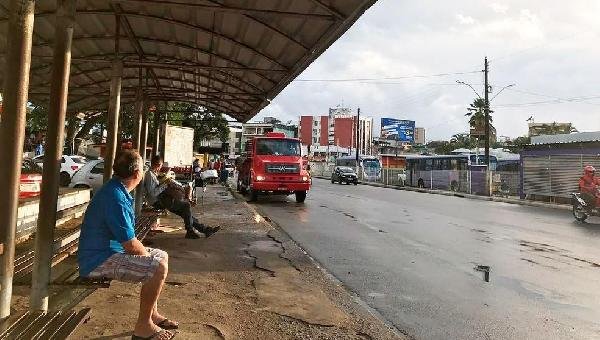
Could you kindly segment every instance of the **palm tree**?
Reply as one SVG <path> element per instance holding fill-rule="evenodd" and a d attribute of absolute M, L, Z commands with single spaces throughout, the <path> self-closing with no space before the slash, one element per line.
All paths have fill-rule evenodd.
<path fill-rule="evenodd" d="M 485 123 L 485 108 L 486 106 L 484 98 L 476 98 L 472 104 L 467 109 L 468 112 L 464 115 L 470 117 L 469 120 L 470 127 L 479 130 L 483 130 Z M 488 109 L 489 111 L 489 122 L 491 126 L 492 120 L 492 115 L 493 111 Z"/>

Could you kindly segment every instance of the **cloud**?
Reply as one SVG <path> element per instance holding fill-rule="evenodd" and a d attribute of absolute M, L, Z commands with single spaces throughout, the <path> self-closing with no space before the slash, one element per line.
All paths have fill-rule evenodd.
<path fill-rule="evenodd" d="M 470 88 L 456 85 L 456 80 L 468 81 L 480 94 L 483 89 L 482 70 L 485 55 L 490 58 L 490 83 L 497 89 L 512 83 L 518 85 L 501 93 L 492 103 L 494 122 L 499 135 L 518 136 L 527 133 L 527 118 L 533 115 L 537 121 L 571 121 L 582 131 L 600 131 L 600 99 L 577 101 L 548 102 L 554 97 L 565 98 L 600 95 L 600 68 L 596 67 L 600 52 L 597 42 L 600 28 L 596 13 L 600 13 L 600 2 L 573 0 L 567 3 L 538 0 L 504 0 L 497 5 L 463 0 L 444 2 L 431 0 L 413 1 L 379 0 L 350 30 L 335 43 L 298 78 L 307 79 L 377 78 L 371 81 L 325 82 L 292 82 L 257 118 L 274 115 L 286 121 L 304 114 L 326 114 L 329 108 L 342 103 L 354 109 L 361 107 L 361 114 L 373 116 L 376 121 L 383 117 L 413 119 L 426 128 L 428 139 L 450 138 L 453 134 L 469 130 L 465 110 L 476 96 Z M 383 79 L 411 75 L 429 76 L 420 78 Z M 445 76 L 430 76 L 441 73 L 449 73 Z M 447 13 L 460 13 L 461 17 Z"/>
<path fill-rule="evenodd" d="M 504 4 L 494 3 L 493 3 L 489 5 L 495 13 L 504 14 L 506 14 L 509 8 L 510 7 Z"/>
<path fill-rule="evenodd" d="M 456 17 L 459 23 L 465 25 L 470 25 L 475 23 L 475 19 L 473 17 L 469 16 L 465 16 L 462 14 L 457 14 Z"/>

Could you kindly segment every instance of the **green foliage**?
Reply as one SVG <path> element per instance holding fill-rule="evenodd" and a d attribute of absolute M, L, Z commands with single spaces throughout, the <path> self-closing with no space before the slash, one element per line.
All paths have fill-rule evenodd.
<path fill-rule="evenodd" d="M 229 129 L 227 119 L 220 113 L 211 111 L 197 105 L 186 103 L 174 103 L 169 106 L 168 120 L 170 124 L 194 128 L 194 148 L 198 149 L 202 141 L 218 139 L 222 142 L 226 142 L 229 135 Z"/>
<path fill-rule="evenodd" d="M 531 143 L 531 138 L 527 136 L 521 136 L 507 142 L 504 146 L 504 147 L 508 149 L 512 152 L 514 153 L 518 153 L 523 150 L 525 145 L 527 145 Z"/>
<path fill-rule="evenodd" d="M 476 98 L 472 104 L 467 109 L 467 113 L 464 115 L 469 117 L 469 123 L 472 128 L 479 128 L 485 126 L 485 110 L 486 104 L 484 99 L 480 98 Z M 495 111 L 489 110 L 489 123 L 492 124 L 492 113 Z"/>
<path fill-rule="evenodd" d="M 41 106 L 35 106 L 33 107 L 28 107 L 26 117 L 26 127 L 29 132 L 46 131 L 48 122 L 48 108 Z"/>

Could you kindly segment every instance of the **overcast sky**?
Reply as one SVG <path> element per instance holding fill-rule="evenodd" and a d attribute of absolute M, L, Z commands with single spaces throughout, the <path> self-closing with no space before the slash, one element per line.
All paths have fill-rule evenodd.
<path fill-rule="evenodd" d="M 361 107 L 361 115 L 373 116 L 378 131 L 380 117 L 411 119 L 427 129 L 427 139 L 446 139 L 456 133 L 468 131 L 466 108 L 476 95 L 469 87 L 456 85 L 456 79 L 471 83 L 481 95 L 483 89 L 483 59 L 487 55 L 490 60 L 490 83 L 494 88 L 493 96 L 503 87 L 510 84 L 517 85 L 502 92 L 492 102 L 494 123 L 500 136 L 516 137 L 527 133 L 527 118 L 533 116 L 536 122 L 571 121 L 581 131 L 600 131 L 600 1 L 592 0 L 526 0 L 496 1 L 456 0 L 450 1 L 424 0 L 416 1 L 380 0 L 356 22 L 357 23 L 256 117 L 276 116 L 283 120 L 297 121 L 299 116 L 327 114 L 328 108 L 343 104 L 354 109 Z M 299 81 L 326 79 L 357 79 L 376 80 L 352 81 Z M 449 73 L 465 73 L 440 76 L 432 76 Z"/>

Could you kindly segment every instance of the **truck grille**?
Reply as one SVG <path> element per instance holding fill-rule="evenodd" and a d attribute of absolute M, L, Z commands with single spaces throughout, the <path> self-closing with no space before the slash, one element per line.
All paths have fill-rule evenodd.
<path fill-rule="evenodd" d="M 300 169 L 298 164 L 292 164 L 277 163 L 273 164 L 267 164 L 265 167 L 266 172 L 271 174 L 276 173 L 299 173 Z"/>

